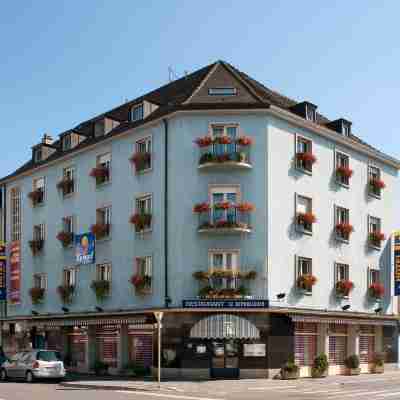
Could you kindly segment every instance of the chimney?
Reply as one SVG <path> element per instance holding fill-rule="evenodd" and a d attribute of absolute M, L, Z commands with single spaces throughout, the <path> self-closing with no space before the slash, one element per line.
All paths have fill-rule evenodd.
<path fill-rule="evenodd" d="M 53 139 L 49 134 L 45 133 L 42 138 L 42 139 L 41 143 L 45 145 L 51 145 L 53 143 Z"/>

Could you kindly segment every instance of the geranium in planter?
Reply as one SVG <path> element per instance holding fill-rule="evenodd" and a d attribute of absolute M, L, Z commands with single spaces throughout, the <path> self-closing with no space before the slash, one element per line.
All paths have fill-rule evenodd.
<path fill-rule="evenodd" d="M 210 274 L 208 272 L 202 271 L 197 271 L 193 273 L 194 280 L 195 279 L 204 282 L 208 281 L 210 278 Z"/>
<path fill-rule="evenodd" d="M 90 176 L 96 179 L 96 184 L 99 185 L 109 181 L 109 168 L 108 168 L 104 166 L 99 166 L 94 168 L 93 168 L 90 173 Z"/>
<path fill-rule="evenodd" d="M 71 245 L 73 242 L 73 237 L 74 237 L 73 233 L 70 232 L 60 231 L 57 235 L 56 237 L 61 243 L 63 247 L 67 247 Z"/>
<path fill-rule="evenodd" d="M 307 213 L 298 213 L 296 217 L 296 221 L 299 226 L 303 229 L 307 231 L 312 231 L 312 226 L 317 220 L 314 214 L 310 212 L 305 212 Z"/>
<path fill-rule="evenodd" d="M 130 281 L 131 283 L 139 293 L 148 293 L 151 289 L 152 281 L 152 277 L 148 275 L 144 275 L 136 274 L 132 276 Z"/>
<path fill-rule="evenodd" d="M 376 192 L 376 194 L 379 194 L 381 190 L 385 188 L 386 186 L 383 180 L 379 179 L 371 179 L 369 182 L 370 187 L 371 191 Z"/>
<path fill-rule="evenodd" d="M 353 174 L 353 170 L 350 168 L 346 166 L 338 166 L 336 170 L 336 173 L 339 178 L 343 178 L 342 177 L 348 180 L 349 179 L 350 179 Z"/>
<path fill-rule="evenodd" d="M 383 284 L 376 282 L 370 285 L 368 289 L 369 296 L 374 299 L 382 299 L 384 296 L 385 290 Z"/>
<path fill-rule="evenodd" d="M 229 136 L 218 136 L 214 138 L 213 142 L 217 144 L 227 145 L 232 143 L 232 138 Z"/>
<path fill-rule="evenodd" d="M 93 225 L 92 225 L 90 229 L 91 231 L 95 236 L 97 240 L 104 238 L 108 236 L 110 232 L 110 224 L 97 223 Z"/>
<path fill-rule="evenodd" d="M 35 206 L 43 203 L 44 201 L 44 193 L 43 189 L 36 189 L 28 194 L 28 196 L 32 202 L 32 205 Z"/>
<path fill-rule="evenodd" d="M 336 287 L 335 287 L 337 295 L 340 297 L 348 297 L 353 289 L 354 288 L 354 284 L 352 281 L 348 280 L 341 280 L 336 283 Z"/>
<path fill-rule="evenodd" d="M 201 203 L 195 204 L 195 206 L 193 208 L 193 212 L 196 213 L 204 213 L 209 211 L 210 210 L 210 206 L 209 204 L 204 202 L 205 203 Z"/>
<path fill-rule="evenodd" d="M 359 367 L 360 365 L 360 361 L 358 356 L 356 355 L 351 355 L 345 359 L 345 365 L 348 369 L 348 374 L 351 375 L 359 375 L 361 371 Z"/>
<path fill-rule="evenodd" d="M 71 285 L 61 285 L 57 287 L 57 291 L 63 303 L 68 304 L 72 302 L 72 298 L 75 290 L 75 286 Z"/>
<path fill-rule="evenodd" d="M 110 282 L 106 280 L 93 280 L 91 284 L 91 288 L 95 293 L 97 300 L 102 300 L 108 296 L 109 295 L 110 287 Z"/>
<path fill-rule="evenodd" d="M 42 302 L 44 298 L 45 293 L 45 289 L 43 288 L 33 287 L 29 290 L 29 294 L 31 298 L 33 304 L 38 304 Z"/>
<path fill-rule="evenodd" d="M 369 234 L 369 240 L 371 245 L 376 247 L 380 247 L 381 246 L 381 242 L 385 240 L 386 238 L 384 234 L 382 232 L 378 231 L 374 231 Z"/>
<path fill-rule="evenodd" d="M 299 168 L 303 168 L 309 171 L 313 170 L 312 169 L 313 164 L 317 161 L 316 157 L 313 153 L 309 152 L 298 152 L 300 153 L 296 153 L 296 157 Z"/>
<path fill-rule="evenodd" d="M 62 180 L 57 183 L 57 189 L 62 191 L 63 195 L 65 196 L 72 193 L 74 190 L 74 180 L 70 178 L 66 177 L 65 176 Z"/>
<path fill-rule="evenodd" d="M 317 279 L 314 275 L 310 274 L 302 274 L 304 275 L 300 275 L 297 279 L 297 286 L 298 288 L 307 292 L 311 292 L 313 286 L 317 283 Z"/>
<path fill-rule="evenodd" d="M 251 203 L 247 202 L 243 202 L 236 205 L 236 209 L 240 212 L 245 213 L 253 212 L 255 209 L 254 205 Z"/>
<path fill-rule="evenodd" d="M 140 172 L 144 170 L 149 169 L 151 166 L 151 153 L 149 152 L 136 152 L 130 159 L 130 160 L 135 166 L 136 172 Z"/>
<path fill-rule="evenodd" d="M 224 202 L 215 203 L 214 205 L 214 209 L 219 210 L 227 210 L 231 208 L 232 207 L 232 203 L 228 201 L 224 201 Z"/>
<path fill-rule="evenodd" d="M 201 137 L 196 139 L 195 142 L 200 148 L 206 147 L 210 146 L 213 142 L 213 140 L 211 136 L 207 135 L 208 136 Z"/>
<path fill-rule="evenodd" d="M 29 241 L 29 245 L 33 255 L 36 255 L 42 251 L 44 243 L 44 240 L 40 239 L 37 239 Z"/>
<path fill-rule="evenodd" d="M 253 139 L 251 137 L 247 136 L 241 136 L 236 139 L 236 143 L 241 146 L 249 146 L 253 144 Z"/>
<path fill-rule="evenodd" d="M 139 214 L 141 213 L 137 213 L 132 216 L 131 215 L 130 221 L 135 227 L 135 231 L 137 232 L 141 232 L 147 229 L 151 229 L 152 215 L 148 213 Z"/>
<path fill-rule="evenodd" d="M 354 230 L 353 226 L 351 224 L 347 223 L 340 223 L 336 225 L 336 233 L 338 237 L 342 239 L 349 240 L 351 234 Z"/>

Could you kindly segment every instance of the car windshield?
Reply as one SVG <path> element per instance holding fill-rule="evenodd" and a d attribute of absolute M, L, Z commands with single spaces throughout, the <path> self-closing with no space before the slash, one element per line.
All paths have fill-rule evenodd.
<path fill-rule="evenodd" d="M 61 357 L 59 352 L 53 351 L 41 351 L 37 353 L 37 357 L 35 358 L 39 361 L 44 361 L 48 362 L 57 361 L 61 361 Z"/>

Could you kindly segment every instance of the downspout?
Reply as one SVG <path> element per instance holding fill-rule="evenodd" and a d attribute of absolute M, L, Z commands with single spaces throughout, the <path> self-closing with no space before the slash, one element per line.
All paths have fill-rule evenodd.
<path fill-rule="evenodd" d="M 164 135 L 165 139 L 164 152 L 164 205 L 164 277 L 165 295 L 164 302 L 165 308 L 168 308 L 171 301 L 169 296 L 168 285 L 168 135 L 168 121 L 165 117 L 163 120 L 164 126 Z"/>

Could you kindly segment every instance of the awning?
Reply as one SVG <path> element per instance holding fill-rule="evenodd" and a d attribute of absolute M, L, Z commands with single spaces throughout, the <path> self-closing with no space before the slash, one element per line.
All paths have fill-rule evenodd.
<path fill-rule="evenodd" d="M 293 314 L 289 315 L 293 322 L 323 323 L 332 324 L 364 325 L 385 326 L 397 326 L 397 320 L 393 319 L 387 319 L 379 318 L 381 319 L 369 318 L 362 319 L 360 318 L 345 318 L 329 317 L 306 315 Z"/>
<path fill-rule="evenodd" d="M 225 314 L 218 314 L 216 315 L 212 315 L 202 319 L 193 326 L 190 332 L 190 338 L 216 339 L 232 338 L 235 339 L 260 339 L 260 334 L 259 329 L 247 319 L 235 315 Z"/>

